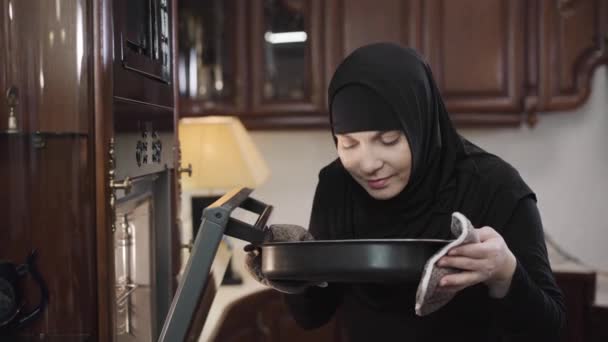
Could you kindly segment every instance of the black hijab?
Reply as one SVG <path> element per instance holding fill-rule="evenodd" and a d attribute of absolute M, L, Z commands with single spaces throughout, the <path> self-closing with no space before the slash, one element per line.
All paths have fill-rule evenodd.
<path fill-rule="evenodd" d="M 395 116 L 409 143 L 412 155 L 412 170 L 409 182 L 401 193 L 389 200 L 375 200 L 347 172 L 338 159 L 321 171 L 317 196 L 327 199 L 326 204 L 315 203 L 319 215 L 319 206 L 325 206 L 332 219 L 332 230 L 326 238 L 452 238 L 449 225 L 451 212 L 458 211 L 464 213 L 476 226 L 491 225 L 498 229 L 507 222 L 520 199 L 533 193 L 521 179 L 517 171 L 501 159 L 482 150 L 460 136 L 452 124 L 429 67 L 414 50 L 389 43 L 378 43 L 358 48 L 338 66 L 330 83 L 328 93 L 332 133 L 348 131 L 349 119 L 344 116 L 352 114 L 352 131 L 365 130 L 361 123 L 375 122 L 369 118 L 378 115 L 378 122 L 396 122 L 386 119 L 387 111 Z M 371 97 L 383 99 L 386 103 L 373 113 L 352 109 L 372 107 L 360 103 L 365 96 L 352 97 L 352 101 L 348 101 L 348 93 L 352 93 L 353 86 L 368 90 Z M 379 130 L 372 123 L 369 130 Z M 311 225 L 319 218 L 311 217 Z"/>

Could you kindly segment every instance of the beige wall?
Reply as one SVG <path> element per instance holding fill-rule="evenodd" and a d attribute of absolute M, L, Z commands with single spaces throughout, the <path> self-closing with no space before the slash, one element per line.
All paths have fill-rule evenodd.
<path fill-rule="evenodd" d="M 482 129 L 461 131 L 463 135 L 490 151 L 504 158 L 516 167 L 531 187 L 537 192 L 546 230 L 568 251 L 594 266 L 608 269 L 608 211 L 608 88 L 606 68 L 599 68 L 593 79 L 593 92 L 589 100 L 578 110 L 571 112 L 543 114 L 536 128 L 511 128 L 494 130 Z M 254 139 L 268 163 L 272 173 L 269 181 L 254 192 L 254 196 L 275 206 L 271 221 L 277 223 L 291 223 L 307 226 L 319 168 L 335 158 L 335 149 L 329 131 L 268 132 L 258 131 L 252 133 Z"/>

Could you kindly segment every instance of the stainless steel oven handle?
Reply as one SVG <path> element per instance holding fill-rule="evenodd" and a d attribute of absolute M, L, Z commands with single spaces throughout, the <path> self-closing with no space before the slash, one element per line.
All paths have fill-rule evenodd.
<path fill-rule="evenodd" d="M 123 303 L 138 287 L 137 284 L 129 283 L 131 284 L 121 285 L 116 285 L 117 288 L 126 288 L 126 290 L 119 295 L 116 300 L 116 304 L 119 305 Z"/>
<path fill-rule="evenodd" d="M 132 188 L 133 183 L 131 179 L 127 177 L 122 181 L 110 180 L 110 189 L 115 190 L 124 190 L 125 194 L 129 194 Z"/>

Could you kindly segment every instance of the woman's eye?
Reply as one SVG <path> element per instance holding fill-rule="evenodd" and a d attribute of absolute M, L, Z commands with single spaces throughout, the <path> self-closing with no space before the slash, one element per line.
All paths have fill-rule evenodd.
<path fill-rule="evenodd" d="M 387 146 L 394 145 L 398 143 L 400 139 L 400 136 L 396 136 L 398 137 L 393 137 L 387 138 L 389 137 L 381 139 L 382 144 L 387 145 Z"/>
<path fill-rule="evenodd" d="M 343 149 L 350 149 L 355 147 L 356 145 L 356 143 L 350 142 L 343 142 L 341 145 Z"/>

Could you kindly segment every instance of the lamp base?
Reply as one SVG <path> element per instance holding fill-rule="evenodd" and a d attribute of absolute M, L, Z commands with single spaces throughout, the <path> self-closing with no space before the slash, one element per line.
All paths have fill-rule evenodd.
<path fill-rule="evenodd" d="M 221 285 L 239 285 L 243 283 L 243 281 L 240 275 L 233 270 L 232 266 L 232 262 L 230 261 L 225 272 L 223 280 Z"/>

